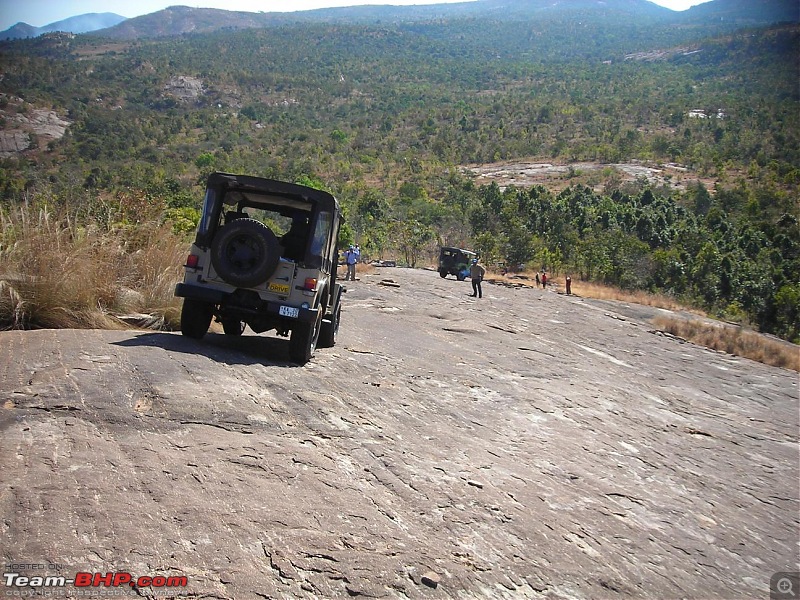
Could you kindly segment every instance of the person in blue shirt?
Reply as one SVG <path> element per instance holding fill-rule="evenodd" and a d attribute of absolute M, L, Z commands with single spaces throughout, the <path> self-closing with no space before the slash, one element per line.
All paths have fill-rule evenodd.
<path fill-rule="evenodd" d="M 360 257 L 360 249 L 357 245 L 355 246 L 351 245 L 348 250 L 344 254 L 345 262 L 347 266 L 347 271 L 345 281 L 349 280 L 356 281 L 356 265 Z"/>

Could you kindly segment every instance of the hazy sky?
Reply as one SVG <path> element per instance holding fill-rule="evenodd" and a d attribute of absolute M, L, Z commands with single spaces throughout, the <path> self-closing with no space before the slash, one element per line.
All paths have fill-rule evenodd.
<path fill-rule="evenodd" d="M 250 12 L 286 12 L 338 6 L 348 6 L 368 4 L 387 4 L 394 5 L 429 4 L 461 1 L 465 0 L 187 0 L 17 0 L 0 0 L 0 32 L 19 22 L 24 22 L 35 27 L 39 27 L 80 14 L 110 12 L 129 18 L 158 11 L 169 6 L 180 5 L 196 7 L 207 7 Z M 676 10 L 682 10 L 709 0 L 652 0 L 657 4 Z"/>

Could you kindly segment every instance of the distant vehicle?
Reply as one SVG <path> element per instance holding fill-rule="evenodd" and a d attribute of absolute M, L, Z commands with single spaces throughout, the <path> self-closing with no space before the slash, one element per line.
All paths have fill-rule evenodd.
<path fill-rule="evenodd" d="M 448 274 L 455 275 L 458 281 L 464 281 L 469 274 L 469 267 L 478 254 L 472 251 L 451 247 L 441 247 L 438 266 L 438 271 L 441 277 L 445 278 Z"/>
<path fill-rule="evenodd" d="M 226 335 L 241 336 L 247 324 L 256 334 L 275 329 L 280 336 L 289 336 L 289 355 L 293 361 L 304 364 L 312 357 L 317 346 L 330 347 L 334 346 L 339 326 L 343 288 L 336 281 L 337 241 L 340 223 L 340 208 L 336 199 L 327 192 L 291 183 L 249 176 L 213 172 L 208 179 L 203 210 L 195 239 L 185 266 L 184 281 L 176 286 L 175 295 L 184 299 L 181 317 L 181 330 L 184 336 L 199 339 L 205 335 L 213 317 L 221 324 Z"/>

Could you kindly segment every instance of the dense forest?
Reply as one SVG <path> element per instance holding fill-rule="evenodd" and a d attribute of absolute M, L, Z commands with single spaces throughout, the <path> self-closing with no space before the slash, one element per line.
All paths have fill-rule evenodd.
<path fill-rule="evenodd" d="M 0 44 L 0 100 L 4 129 L 35 108 L 52 109 L 70 123 L 66 135 L 0 161 L 0 208 L 33 201 L 71 207 L 88 220 L 97 219 L 96 207 L 116 206 L 119 219 L 134 221 L 148 217 L 167 221 L 179 235 L 193 229 L 203 180 L 214 169 L 303 182 L 331 190 L 342 201 L 347 217 L 342 243 L 357 239 L 370 255 L 417 261 L 431 258 L 438 244 L 464 245 L 480 251 L 489 262 L 526 265 L 620 286 L 667 293 L 717 314 L 800 342 L 800 230 L 798 208 L 800 177 L 800 29 L 794 24 L 742 29 L 726 24 L 667 26 L 646 19 L 621 21 L 619 15 L 574 11 L 542 18 L 505 21 L 475 18 L 380 24 L 308 23 L 153 40 L 125 41 L 55 34 Z M 677 164 L 714 184 L 656 185 L 644 180 L 623 183 L 610 167 L 599 181 L 520 189 L 476 184 L 464 165 L 528 158 L 569 164 L 577 162 Z"/>

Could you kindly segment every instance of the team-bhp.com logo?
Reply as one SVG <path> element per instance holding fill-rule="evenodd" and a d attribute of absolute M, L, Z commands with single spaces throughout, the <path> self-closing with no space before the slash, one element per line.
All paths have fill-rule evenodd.
<path fill-rule="evenodd" d="M 6 587 L 25 588 L 44 588 L 73 586 L 77 588 L 121 588 L 127 586 L 133 588 L 170 588 L 187 587 L 189 579 L 185 576 L 145 576 L 135 577 L 127 572 L 95 573 L 79 572 L 72 579 L 63 576 L 43 575 L 37 575 L 29 576 L 14 572 L 7 572 L 2 575 Z"/>

